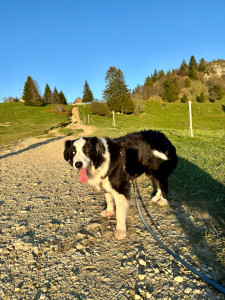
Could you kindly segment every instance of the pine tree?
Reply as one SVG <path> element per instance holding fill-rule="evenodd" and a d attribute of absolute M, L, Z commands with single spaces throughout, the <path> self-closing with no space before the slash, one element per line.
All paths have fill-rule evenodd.
<path fill-rule="evenodd" d="M 198 68 L 198 71 L 201 72 L 205 72 L 207 67 L 206 68 L 206 63 L 203 57 L 200 61 Z"/>
<path fill-rule="evenodd" d="M 144 85 L 150 87 L 150 88 L 153 87 L 153 82 L 150 76 L 148 76 L 145 81 Z"/>
<path fill-rule="evenodd" d="M 105 76 L 106 86 L 105 90 L 103 92 L 103 98 L 105 99 L 108 106 L 111 111 L 113 111 L 125 113 L 132 113 L 134 110 L 134 104 L 131 98 L 131 94 L 125 82 L 124 76 L 121 70 L 120 69 L 116 69 L 116 67 L 110 67 Z"/>
<path fill-rule="evenodd" d="M 176 102 L 174 101 L 178 100 L 178 96 L 180 92 L 180 87 L 178 82 L 176 78 L 169 76 L 168 77 L 163 83 L 163 90 L 162 97 L 164 101 L 172 102 Z"/>
<path fill-rule="evenodd" d="M 61 90 L 59 94 L 60 99 L 60 103 L 66 105 L 67 105 L 67 101 L 63 92 Z"/>
<path fill-rule="evenodd" d="M 59 94 L 55 86 L 52 96 L 52 103 L 55 104 L 60 104 L 61 102 Z"/>
<path fill-rule="evenodd" d="M 179 75 L 184 76 L 188 75 L 188 73 L 189 69 L 187 64 L 185 60 L 183 60 L 181 65 L 177 73 Z"/>
<path fill-rule="evenodd" d="M 94 99 L 92 91 L 91 91 L 88 83 L 87 82 L 86 80 L 85 83 L 83 93 L 83 97 L 82 102 L 87 103 L 89 103 L 93 101 Z"/>
<path fill-rule="evenodd" d="M 156 69 L 155 69 L 154 73 L 151 77 L 153 83 L 157 81 L 158 79 L 158 73 Z"/>
<path fill-rule="evenodd" d="M 198 80 L 197 67 L 197 63 L 194 56 L 191 56 L 189 64 L 189 71 L 188 75 L 190 79 L 194 80 Z"/>
<path fill-rule="evenodd" d="M 23 95 L 22 97 L 25 102 L 25 105 L 30 106 L 41 106 L 43 105 L 43 101 L 41 97 L 39 92 L 39 88 L 37 82 L 33 80 L 31 76 L 28 76 L 24 86 Z"/>
<path fill-rule="evenodd" d="M 43 102 L 46 104 L 51 104 L 52 102 L 52 93 L 50 88 L 48 84 L 46 84 L 45 90 L 43 98 Z"/>

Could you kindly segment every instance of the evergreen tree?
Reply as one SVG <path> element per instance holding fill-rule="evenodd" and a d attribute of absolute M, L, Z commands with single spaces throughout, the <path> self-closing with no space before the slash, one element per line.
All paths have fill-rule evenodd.
<path fill-rule="evenodd" d="M 163 70 L 160 70 L 158 73 L 158 80 L 159 80 L 165 76 L 165 74 Z"/>
<path fill-rule="evenodd" d="M 190 79 L 194 80 L 198 80 L 197 67 L 197 63 L 194 56 L 191 56 L 189 64 L 189 71 L 188 75 Z"/>
<path fill-rule="evenodd" d="M 116 67 L 110 67 L 105 76 L 106 86 L 105 90 L 103 92 L 103 98 L 105 99 L 108 106 L 111 111 L 113 111 L 125 113 L 132 113 L 134 110 L 134 104 L 131 98 L 130 90 L 128 88 L 125 82 L 124 76 L 121 70 L 120 69 L 116 69 Z"/>
<path fill-rule="evenodd" d="M 25 105 L 30 106 L 41 106 L 43 105 L 43 101 L 41 97 L 39 92 L 39 88 L 37 82 L 33 80 L 31 76 L 28 76 L 24 86 L 23 95 L 22 97 L 25 102 Z"/>
<path fill-rule="evenodd" d="M 221 100 L 223 97 L 225 93 L 224 92 L 220 84 L 215 84 L 211 86 L 209 90 L 209 94 L 210 100 L 211 102 L 215 102 L 215 100 Z"/>
<path fill-rule="evenodd" d="M 181 98 L 181 102 L 183 103 L 187 103 L 188 102 L 188 98 L 186 94 L 184 94 Z"/>
<path fill-rule="evenodd" d="M 83 93 L 83 97 L 82 102 L 87 103 L 89 103 L 93 101 L 94 99 L 92 92 L 90 89 L 89 85 L 86 80 L 85 83 Z"/>
<path fill-rule="evenodd" d="M 201 72 L 205 72 L 207 67 L 206 68 L 206 63 L 203 57 L 200 61 L 198 68 L 198 71 Z"/>
<path fill-rule="evenodd" d="M 59 94 L 60 99 L 60 103 L 66 105 L 67 105 L 67 101 L 63 92 L 61 90 Z"/>
<path fill-rule="evenodd" d="M 158 73 L 156 69 L 155 69 L 154 73 L 151 77 L 151 79 L 153 83 L 157 81 L 158 79 Z"/>
<path fill-rule="evenodd" d="M 55 86 L 52 96 L 52 103 L 56 104 L 60 104 L 61 102 L 61 100 L 58 92 Z"/>
<path fill-rule="evenodd" d="M 188 73 L 189 69 L 187 64 L 185 60 L 183 60 L 181 65 L 177 73 L 179 75 L 184 76 L 188 75 Z"/>
<path fill-rule="evenodd" d="M 150 88 L 153 87 L 153 82 L 150 76 L 148 76 L 145 81 L 144 85 L 150 87 Z"/>
<path fill-rule="evenodd" d="M 178 82 L 176 78 L 169 76 L 168 77 L 163 83 L 163 90 L 162 97 L 164 101 L 172 102 L 176 102 L 174 101 L 178 100 L 178 96 L 180 92 L 180 87 Z"/>
<path fill-rule="evenodd" d="M 186 88 L 190 87 L 191 86 L 191 82 L 189 78 L 188 77 L 185 79 L 185 83 L 184 83 Z"/>
<path fill-rule="evenodd" d="M 43 98 L 43 102 L 46 104 L 51 104 L 52 102 L 52 93 L 50 88 L 48 84 L 46 84 L 45 90 Z"/>

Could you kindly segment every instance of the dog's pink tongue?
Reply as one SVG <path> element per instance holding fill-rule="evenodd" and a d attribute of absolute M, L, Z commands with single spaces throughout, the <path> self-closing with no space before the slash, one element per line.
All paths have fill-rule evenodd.
<path fill-rule="evenodd" d="M 83 184 L 83 183 L 87 183 L 88 181 L 87 169 L 80 169 L 79 172 L 79 182 Z"/>

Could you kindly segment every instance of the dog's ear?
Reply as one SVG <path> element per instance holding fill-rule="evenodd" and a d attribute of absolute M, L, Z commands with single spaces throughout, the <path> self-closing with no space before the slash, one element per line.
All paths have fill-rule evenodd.
<path fill-rule="evenodd" d="M 96 151 L 97 155 L 101 155 L 105 152 L 105 148 L 103 144 L 100 140 L 100 139 L 96 137 L 92 137 L 91 140 L 92 145 L 94 146 Z"/>
<path fill-rule="evenodd" d="M 65 143 L 64 154 L 64 159 L 67 161 L 69 161 L 71 155 L 72 147 L 71 148 L 73 141 L 69 140 L 68 139 Z"/>

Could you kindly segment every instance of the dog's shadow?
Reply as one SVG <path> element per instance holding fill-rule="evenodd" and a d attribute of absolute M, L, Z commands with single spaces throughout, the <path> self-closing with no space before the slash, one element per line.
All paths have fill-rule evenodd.
<path fill-rule="evenodd" d="M 225 278 L 225 273 L 223 263 L 225 263 L 224 252 L 225 218 L 225 187 L 222 183 L 217 181 L 213 177 L 197 166 L 183 158 L 179 157 L 179 159 L 177 167 L 169 178 L 169 204 L 180 225 L 184 231 L 193 251 L 196 256 L 198 261 L 197 263 L 206 263 L 220 269 L 220 273 L 218 277 L 224 284 Z"/>
<path fill-rule="evenodd" d="M 225 203 L 224 199 L 225 191 L 225 186 L 213 178 L 207 173 L 194 164 L 183 158 L 179 157 L 178 165 L 169 178 L 169 190 L 168 201 L 172 212 L 175 216 L 184 232 L 195 258 L 185 256 L 189 263 L 195 266 L 201 265 L 205 266 L 209 266 L 218 271 L 214 277 L 223 284 L 225 283 L 224 256 L 225 214 Z M 143 200 L 140 193 L 138 196 L 146 213 L 149 224 L 154 224 L 154 217 L 150 212 L 149 208 Z M 168 240 L 166 242 L 170 249 L 179 255 L 183 254 L 179 246 L 179 239 L 176 247 Z M 156 234 L 160 239 L 166 237 L 166 233 L 161 232 L 157 226 L 153 227 Z"/>

